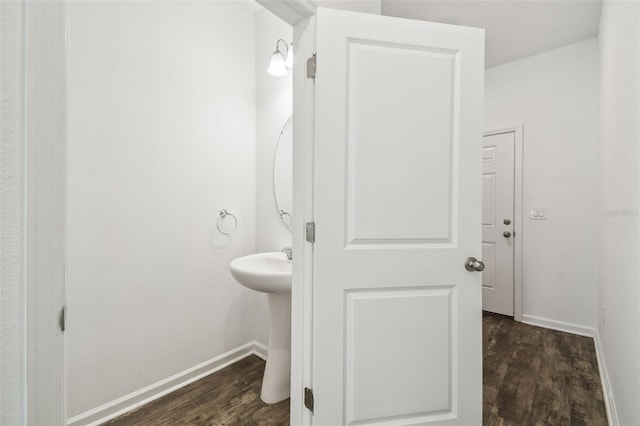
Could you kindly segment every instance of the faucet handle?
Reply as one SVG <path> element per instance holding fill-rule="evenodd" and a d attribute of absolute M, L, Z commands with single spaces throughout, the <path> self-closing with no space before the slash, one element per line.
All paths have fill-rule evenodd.
<path fill-rule="evenodd" d="M 285 253 L 287 257 L 288 260 L 292 260 L 292 247 L 288 246 L 286 246 L 282 248 L 281 252 Z"/>

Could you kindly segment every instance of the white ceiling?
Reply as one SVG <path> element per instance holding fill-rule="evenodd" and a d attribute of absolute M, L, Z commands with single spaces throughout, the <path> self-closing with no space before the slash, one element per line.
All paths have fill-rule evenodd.
<path fill-rule="evenodd" d="M 486 47 L 485 64 L 487 68 L 597 36 L 600 16 L 601 0 L 381 0 L 382 15 L 484 28 L 486 32 Z"/>

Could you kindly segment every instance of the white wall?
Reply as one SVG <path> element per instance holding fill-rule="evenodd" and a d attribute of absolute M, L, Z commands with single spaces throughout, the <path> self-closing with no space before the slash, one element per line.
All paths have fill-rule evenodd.
<path fill-rule="evenodd" d="M 611 389 L 615 402 L 615 408 L 620 425 L 640 425 L 640 407 L 637 402 L 640 391 L 640 250 L 639 242 L 640 170 L 640 3 L 605 0 L 602 9 L 599 38 L 601 59 L 601 136 L 602 193 L 603 213 L 601 221 L 601 260 L 599 306 L 600 310 L 599 335 Z"/>
<path fill-rule="evenodd" d="M 184 370 L 255 339 L 255 320 L 252 314 L 264 301 L 259 295 L 235 283 L 227 269 L 231 259 L 254 251 L 255 213 L 255 66 L 253 9 L 236 2 L 70 2 L 69 106 L 68 267 L 68 413 L 71 417 Z M 219 211 L 224 208 L 238 216 L 238 230 L 228 239 L 214 231 Z"/>
<path fill-rule="evenodd" d="M 25 321 L 25 311 L 24 226 L 24 193 L 25 189 L 24 172 L 24 163 L 23 100 L 24 86 L 23 81 L 25 48 L 23 34 L 24 11 L 22 2 L 10 2 L 2 1 L 0 5 L 0 55 L 0 72 L 2 76 L 0 88 L 1 108 L 0 167 L 0 254 L 0 425 L 16 425 L 25 423 L 25 390 L 26 375 L 24 350 L 26 338 Z"/>
<path fill-rule="evenodd" d="M 517 124 L 524 124 L 523 200 L 525 217 L 523 221 L 523 314 L 529 317 L 538 317 L 585 327 L 595 327 L 597 319 L 598 231 L 598 143 L 599 100 L 598 95 L 598 54 L 596 38 L 485 70 L 485 130 L 491 130 Z M 547 206 L 547 221 L 529 220 L 528 211 L 529 206 Z"/>
<path fill-rule="evenodd" d="M 284 77 L 273 77 L 266 72 L 278 39 L 284 39 L 289 45 L 292 41 L 292 27 L 268 11 L 264 10 L 256 14 L 255 41 L 256 119 L 256 252 L 280 251 L 284 246 L 291 246 L 291 234 L 282 223 L 277 209 L 273 187 L 273 162 L 278 139 L 283 126 L 292 113 L 292 72 Z M 268 323 L 266 319 L 266 296 L 262 295 L 265 300 L 256 314 L 258 340 L 264 343 L 268 341 Z"/>

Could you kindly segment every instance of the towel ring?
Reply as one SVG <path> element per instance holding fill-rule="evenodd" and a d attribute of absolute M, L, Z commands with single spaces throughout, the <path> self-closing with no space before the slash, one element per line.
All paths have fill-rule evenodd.
<path fill-rule="evenodd" d="M 216 225 L 219 232 L 224 235 L 229 235 L 231 234 L 236 230 L 238 222 L 236 216 L 229 212 L 225 209 L 222 209 L 219 214 Z M 224 232 L 221 228 L 222 223 L 227 216 L 229 216 L 233 218 L 234 222 L 233 229 L 228 232 Z"/>

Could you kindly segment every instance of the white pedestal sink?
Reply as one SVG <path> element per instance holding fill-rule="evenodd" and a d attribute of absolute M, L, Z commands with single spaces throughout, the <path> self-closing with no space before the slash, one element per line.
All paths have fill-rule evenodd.
<path fill-rule="evenodd" d="M 291 303 L 291 278 L 292 274 L 291 263 L 284 253 L 270 252 L 250 255 L 235 259 L 230 264 L 230 271 L 235 280 L 247 288 L 267 293 L 267 297 L 269 313 L 269 341 L 267 358 L 261 392 L 261 399 L 268 403 L 275 403 L 290 397 Z"/>

